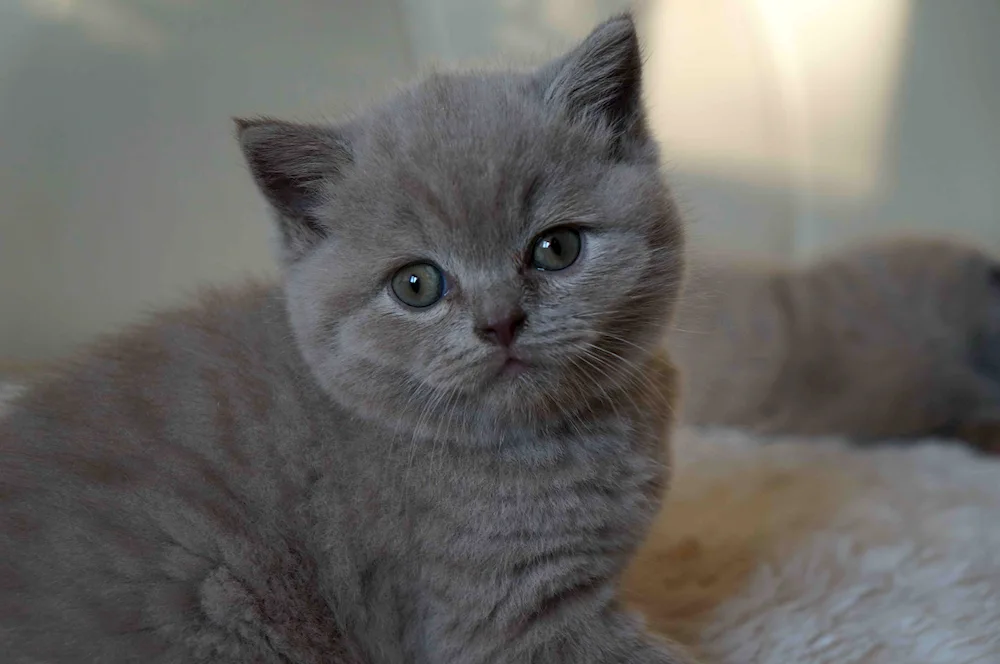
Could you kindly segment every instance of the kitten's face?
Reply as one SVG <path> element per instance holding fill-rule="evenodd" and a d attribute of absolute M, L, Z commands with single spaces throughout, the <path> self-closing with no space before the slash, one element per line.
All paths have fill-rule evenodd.
<path fill-rule="evenodd" d="M 288 265 L 286 288 L 295 329 L 307 360 L 330 394 L 366 414 L 384 418 L 425 435 L 489 433 L 503 426 L 530 426 L 561 414 L 577 413 L 600 395 L 643 379 L 639 373 L 662 334 L 682 275 L 680 224 L 660 179 L 654 151 L 638 118 L 634 127 L 584 124 L 556 106 L 537 77 L 494 75 L 433 78 L 353 127 L 350 163 L 318 199 L 312 218 L 324 237 Z"/>

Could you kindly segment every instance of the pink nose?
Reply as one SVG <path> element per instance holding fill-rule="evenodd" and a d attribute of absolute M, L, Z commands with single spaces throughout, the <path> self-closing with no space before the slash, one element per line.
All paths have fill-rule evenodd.
<path fill-rule="evenodd" d="M 518 332 L 525 321 L 525 316 L 523 312 L 519 310 L 515 310 L 497 318 L 488 320 L 480 329 L 482 336 L 489 341 L 508 348 L 513 342 Z"/>

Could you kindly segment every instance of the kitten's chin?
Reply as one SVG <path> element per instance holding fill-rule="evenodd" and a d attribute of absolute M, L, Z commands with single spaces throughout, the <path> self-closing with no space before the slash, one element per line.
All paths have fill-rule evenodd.
<path fill-rule="evenodd" d="M 501 366 L 498 372 L 498 377 L 502 378 L 514 378 L 530 370 L 530 365 L 525 361 L 515 357 L 508 357 Z"/>

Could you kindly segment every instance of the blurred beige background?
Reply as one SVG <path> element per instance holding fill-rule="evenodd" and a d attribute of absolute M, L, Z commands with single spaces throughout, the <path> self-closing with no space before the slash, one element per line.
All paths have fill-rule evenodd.
<path fill-rule="evenodd" d="M 495 60 L 502 54 L 521 63 L 555 52 L 628 3 L 614 0 L 211 0 L 1 0 L 0 5 L 0 362 L 49 359 L 150 309 L 178 300 L 200 284 L 226 282 L 272 271 L 266 214 L 240 164 L 228 119 L 231 115 L 265 113 L 310 119 L 334 116 L 372 101 L 434 63 Z M 864 235 L 920 230 L 963 234 L 1000 250 L 1000 2 L 984 0 L 649 0 L 639 9 L 647 54 L 648 100 L 655 128 L 663 143 L 670 177 L 688 215 L 698 250 L 794 258 Z"/>

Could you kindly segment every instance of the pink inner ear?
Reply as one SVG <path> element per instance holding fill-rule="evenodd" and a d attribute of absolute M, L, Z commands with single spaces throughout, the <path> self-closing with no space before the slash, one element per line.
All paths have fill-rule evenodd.
<path fill-rule="evenodd" d="M 307 209 L 313 206 L 322 195 L 322 187 L 327 183 L 337 181 L 345 167 L 352 162 L 351 146 L 336 127 L 305 125 L 269 119 L 256 120 L 237 120 L 238 137 L 244 156 L 257 185 L 277 212 L 292 216 L 300 216 Z"/>

